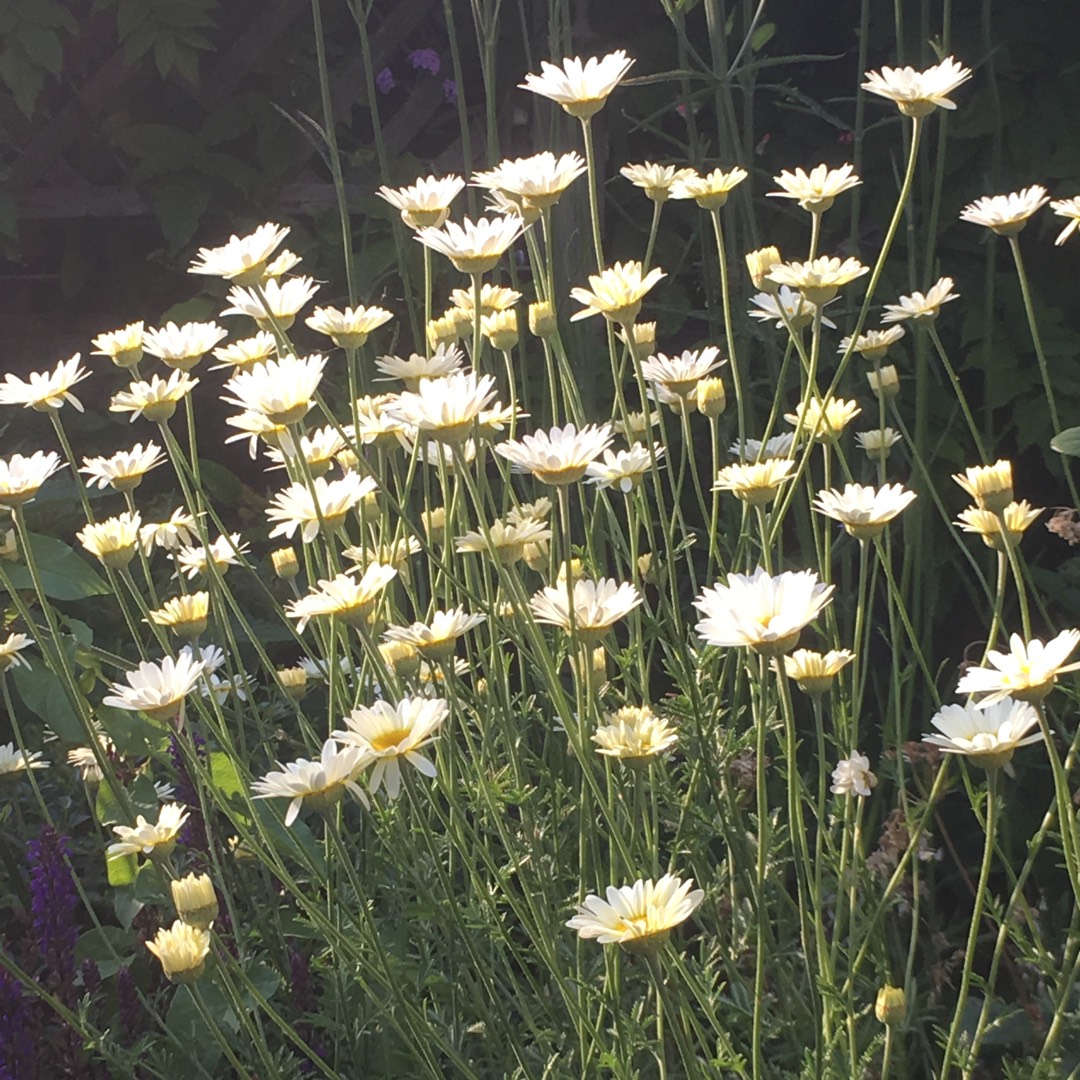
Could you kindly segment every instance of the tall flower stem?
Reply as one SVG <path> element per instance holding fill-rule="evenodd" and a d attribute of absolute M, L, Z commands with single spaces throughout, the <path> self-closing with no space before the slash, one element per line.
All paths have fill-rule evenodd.
<path fill-rule="evenodd" d="M 768 661 L 764 655 L 760 655 L 758 669 L 758 701 L 754 716 L 756 737 L 755 746 L 755 778 L 757 811 L 756 864 L 754 884 L 754 905 L 757 931 L 752 1032 L 752 1074 L 755 1080 L 762 1080 L 766 1077 L 762 1044 L 763 1026 L 763 1011 L 765 1007 L 765 970 L 767 950 L 765 946 L 765 926 L 767 921 L 765 907 L 765 883 L 770 837 L 765 761 L 766 747 L 768 695 Z"/>
<path fill-rule="evenodd" d="M 598 272 L 602 272 L 605 266 L 600 227 L 597 183 L 598 181 L 591 122 L 591 118 L 581 118 L 581 122 L 587 167 L 587 176 L 592 236 Z"/>
<path fill-rule="evenodd" d="M 962 1025 L 964 1012 L 969 992 L 983 909 L 986 904 L 990 871 L 992 866 L 998 813 L 998 769 L 992 768 L 987 771 L 985 831 L 984 851 L 979 879 L 976 889 L 960 984 L 953 1016 L 942 1059 L 941 1076 L 946 1077 L 949 1072 Z"/>
<path fill-rule="evenodd" d="M 716 244 L 721 283 L 721 298 L 729 363 L 735 393 L 738 434 L 740 445 L 744 444 L 746 436 L 746 412 L 747 404 L 744 398 L 739 367 L 737 360 L 731 314 L 730 284 L 723 230 L 719 208 L 712 208 L 710 212 Z"/>
<path fill-rule="evenodd" d="M 955 369 L 950 360 L 938 333 L 933 320 L 927 320 L 928 332 L 948 377 L 968 427 L 970 435 L 979 455 L 981 462 L 985 465 L 989 460 L 978 428 L 975 422 L 969 405 L 963 392 Z"/>

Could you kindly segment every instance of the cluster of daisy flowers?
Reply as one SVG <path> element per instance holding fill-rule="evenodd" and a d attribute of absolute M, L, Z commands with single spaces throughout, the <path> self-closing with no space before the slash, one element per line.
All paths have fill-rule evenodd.
<path fill-rule="evenodd" d="M 642 572 L 626 581 L 575 563 L 558 530 L 570 531 L 570 489 L 585 484 L 600 498 L 643 504 L 662 467 L 672 472 L 668 445 L 654 438 L 664 411 L 717 433 L 737 364 L 715 344 L 660 352 L 655 325 L 639 318 L 668 275 L 645 260 L 615 261 L 569 290 L 572 322 L 601 318 L 622 343 L 642 388 L 641 412 L 517 431 L 528 419 L 510 387 L 485 368 L 480 342 L 508 356 L 519 344 L 520 291 L 485 279 L 587 171 L 586 158 L 571 150 L 504 161 L 469 178 L 488 198 L 486 217 L 452 220 L 451 209 L 467 182 L 454 174 L 378 191 L 423 248 L 471 279 L 427 325 L 417 353 L 367 357 L 368 342 L 396 318 L 380 306 L 308 307 L 322 287 L 282 245 L 290 230 L 271 222 L 198 254 L 189 271 L 228 283 L 222 318 L 239 320 L 239 338 L 214 322 L 132 324 L 93 338 L 94 349 L 130 381 L 111 395 L 109 410 L 141 425 L 135 445 L 74 463 L 49 450 L 0 459 L 0 504 L 18 519 L 49 478 L 68 466 L 79 483 L 123 499 L 124 511 L 85 523 L 76 540 L 111 576 L 136 592 L 132 568 L 138 558 L 149 587 L 158 551 L 171 560 L 170 591 L 143 614 L 166 656 L 142 660 L 111 683 L 102 705 L 138 713 L 181 735 L 192 711 L 203 716 L 254 691 L 254 680 L 201 638 L 236 614 L 218 610 L 231 566 L 253 570 L 249 540 L 228 530 L 201 498 L 163 521 L 146 519 L 135 494 L 149 472 L 173 466 L 181 483 L 193 478 L 193 463 L 180 463 L 174 417 L 181 406 L 194 431 L 194 392 L 217 364 L 231 441 L 245 441 L 279 484 L 263 510 L 271 566 L 291 596 L 282 606 L 286 626 L 306 655 L 266 676 L 297 709 L 311 684 L 344 685 L 353 707 L 312 740 L 308 752 L 249 781 L 251 798 L 283 802 L 286 827 L 306 811 L 334 816 L 347 793 L 367 808 L 378 793 L 394 801 L 413 779 L 405 765 L 431 780 L 460 702 L 444 692 L 466 670 L 457 653 L 472 635 L 537 634 L 570 657 L 573 672 L 591 687 L 588 662 L 624 624 L 660 614 Z M 849 648 L 798 649 L 810 631 L 824 638 L 837 588 L 812 570 L 773 570 L 751 562 L 696 591 L 702 672 L 716 649 L 744 649 L 818 701 L 858 658 Z M 1048 642 L 1012 635 L 1007 653 L 991 649 L 956 687 L 972 700 L 940 709 L 926 742 L 990 769 L 1006 766 L 1017 748 L 1041 739 L 1038 711 L 1080 641 L 1080 631 L 1069 629 Z M 808 389 L 783 417 L 790 430 L 741 435 L 709 486 L 758 513 L 787 498 L 815 453 L 830 454 L 862 411 L 857 402 Z M 796 344 L 837 326 L 825 309 L 871 273 L 856 257 L 812 253 L 790 261 L 769 245 L 746 256 L 754 294 L 747 315 Z M 705 892 L 671 873 L 586 896 L 567 925 L 583 937 L 651 952 L 701 906 Z M 902 436 L 883 422 L 854 436 L 880 473 L 876 486 L 851 481 L 815 492 L 811 509 L 861 548 L 875 550 L 917 497 L 901 483 L 885 483 L 885 461 Z M 883 409 L 900 392 L 897 368 L 884 362 L 909 331 L 932 324 L 958 295 L 950 277 L 882 308 L 879 326 L 842 337 L 835 351 L 866 362 L 866 381 Z M 648 769 L 679 746 L 678 725 L 657 706 L 603 701 L 588 737 L 599 759 L 632 770 Z M 193 875 L 171 882 L 177 921 L 147 944 L 173 982 L 199 979 L 210 954 L 217 899 L 209 877 Z M 1041 512 L 1013 496 L 1011 465 L 1003 461 L 958 473 L 955 481 L 973 500 L 956 524 L 1007 556 Z M 544 65 L 522 85 L 588 126 L 634 63 L 621 51 L 605 57 Z M 738 166 L 705 171 L 644 161 L 619 172 L 657 206 L 681 199 L 717 216 L 749 174 Z M 972 73 L 951 58 L 924 72 L 888 68 L 869 73 L 864 87 L 917 121 L 944 107 Z M 442 599 L 419 603 L 422 551 L 433 579 L 485 558 L 500 581 L 542 580 L 488 611 Z M 194 810 L 164 793 L 156 817 L 114 827 L 109 859 L 149 859 L 167 868 Z M 1012 238 L 1043 205 L 1069 220 L 1057 243 L 1080 227 L 1080 197 L 1055 201 L 1038 184 L 1015 194 L 978 199 L 960 217 Z M 50 372 L 4 377 L 0 402 L 58 416 L 63 408 L 83 409 L 76 390 L 91 375 L 77 354 Z M 770 194 L 819 219 L 861 182 L 851 164 L 781 171 Z M 467 530 L 446 497 L 498 470 L 505 485 L 503 504 Z M 425 505 L 419 530 L 410 525 L 393 476 L 420 466 L 443 489 L 444 506 Z M 853 745 L 832 771 L 832 794 L 867 799 L 878 784 L 869 759 Z M 117 749 L 97 728 L 68 757 L 86 781 L 101 783 Z M 545 344 L 559 333 L 554 300 L 538 293 L 522 323 Z M 362 394 L 350 379 L 347 415 L 336 417 L 325 402 L 342 364 L 351 377 L 363 363 Z M 0 776 L 45 768 L 41 753 L 0 746 Z M 14 633 L 0 649 L 0 673 L 25 661 L 28 636 Z M 291 346 L 296 320 L 323 340 L 322 351 L 302 354 Z M 364 661 L 326 649 L 342 630 Z M 517 497 L 527 481 L 540 488 L 533 503 Z"/>

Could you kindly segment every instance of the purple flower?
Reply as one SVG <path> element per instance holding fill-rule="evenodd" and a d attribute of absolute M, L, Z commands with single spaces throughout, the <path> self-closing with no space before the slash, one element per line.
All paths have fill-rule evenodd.
<path fill-rule="evenodd" d="M 72 874 L 66 860 L 69 853 L 66 838 L 46 826 L 36 840 L 30 841 L 27 846 L 30 874 L 31 914 L 38 952 L 42 961 L 65 986 L 70 984 L 76 938 L 75 913 L 78 901 Z"/>
<path fill-rule="evenodd" d="M 441 68 L 441 60 L 436 50 L 430 48 L 414 50 L 406 57 L 409 63 L 415 70 L 426 70 L 433 76 L 437 76 Z"/>
<path fill-rule="evenodd" d="M 18 981 L 0 967 L 0 1077 L 17 1080 L 37 1075 L 37 1067 L 39 1060 L 26 998 Z"/>
<path fill-rule="evenodd" d="M 134 1043 L 142 1026 L 142 1011 L 134 979 L 128 965 L 118 968 L 115 979 L 115 987 L 121 1039 L 121 1045 L 127 1047 Z"/>
<path fill-rule="evenodd" d="M 392 70 L 388 67 L 384 67 L 375 75 L 375 84 L 377 89 L 381 94 L 385 95 L 391 92 L 396 86 L 396 82 Z"/>
<path fill-rule="evenodd" d="M 442 84 L 442 89 L 445 100 L 451 104 L 456 104 L 458 99 L 458 91 L 456 82 L 452 79 L 445 79 Z"/>

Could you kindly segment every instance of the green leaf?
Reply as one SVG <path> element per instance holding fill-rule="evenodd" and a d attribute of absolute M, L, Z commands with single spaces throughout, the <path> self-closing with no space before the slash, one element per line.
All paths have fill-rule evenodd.
<path fill-rule="evenodd" d="M 753 52 L 757 52 L 767 44 L 772 38 L 776 31 L 776 24 L 770 22 L 758 26 L 751 37 L 750 47 Z"/>
<path fill-rule="evenodd" d="M 27 709 L 46 723 L 62 741 L 79 744 L 86 742 L 86 731 L 59 678 L 48 667 L 40 666 L 29 668 L 19 666 L 13 668 L 10 673 L 19 697 Z"/>
<path fill-rule="evenodd" d="M 115 887 L 130 885 L 135 881 L 137 866 L 137 857 L 133 855 L 125 855 L 106 859 L 107 876 L 109 884 Z"/>
<path fill-rule="evenodd" d="M 223 1050 L 216 1039 L 210 1037 L 193 995 L 191 987 L 182 984 L 177 989 L 166 1018 L 166 1025 L 177 1037 L 189 1060 L 196 1060 L 210 1075 L 218 1075 L 216 1068 Z M 199 994 L 205 1008 L 223 1028 L 235 1032 L 239 1026 L 239 1022 L 223 993 L 213 981 L 204 978 L 199 985 Z"/>
<path fill-rule="evenodd" d="M 1080 456 L 1080 427 L 1073 427 L 1061 432 L 1052 439 L 1050 443 L 1051 448 L 1059 453 L 1070 456 Z"/>
<path fill-rule="evenodd" d="M 233 758 L 225 751 L 214 751 L 209 754 L 210 781 L 241 821 L 250 826 L 251 820 L 244 797 L 245 787 Z"/>
<path fill-rule="evenodd" d="M 98 785 L 94 808 L 96 818 L 101 825 L 108 826 L 115 824 L 128 824 L 128 815 L 121 807 L 110 785 L 104 781 Z"/>
<path fill-rule="evenodd" d="M 94 569 L 68 545 L 52 537 L 30 533 L 31 549 L 39 571 L 42 588 L 48 598 L 56 600 L 77 600 L 109 593 L 111 589 Z M 28 568 L 21 564 L 10 567 L 8 573 L 14 586 L 19 589 L 33 589 L 33 584 Z"/>
<path fill-rule="evenodd" d="M 92 929 L 81 935 L 76 943 L 75 958 L 80 962 L 87 959 L 95 962 L 102 977 L 107 978 L 115 974 L 134 954 L 136 945 L 133 935 L 125 928 L 110 926 L 101 926 Z"/>
<path fill-rule="evenodd" d="M 130 756 L 150 756 L 164 748 L 168 741 L 169 729 L 150 720 L 139 713 L 101 705 L 96 712 L 96 716 L 106 733 L 114 742 L 119 753 Z"/>

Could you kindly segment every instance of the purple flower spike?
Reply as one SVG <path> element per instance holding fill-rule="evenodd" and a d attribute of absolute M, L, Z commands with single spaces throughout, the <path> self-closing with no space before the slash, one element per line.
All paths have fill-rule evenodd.
<path fill-rule="evenodd" d="M 73 972 L 74 952 L 77 935 L 75 916 L 78 900 L 74 882 L 66 860 L 69 853 L 66 839 L 50 828 L 44 828 L 37 839 L 28 843 L 27 848 L 30 873 L 31 917 L 39 955 L 60 985 L 69 985 Z"/>
<path fill-rule="evenodd" d="M 17 1079 L 35 1075 L 39 1059 L 35 1042 L 32 1023 L 24 993 L 18 981 L 0 968 L 0 1077 Z"/>
<path fill-rule="evenodd" d="M 452 79 L 445 79 L 442 84 L 442 89 L 445 100 L 450 104 L 456 104 L 458 99 L 458 91 L 456 82 Z"/>
<path fill-rule="evenodd" d="M 415 50 L 408 55 L 408 62 L 415 70 L 426 70 L 433 76 L 437 76 L 441 69 L 441 60 L 436 50 L 428 48 Z"/>
<path fill-rule="evenodd" d="M 375 84 L 377 89 L 381 94 L 385 95 L 391 92 L 396 86 L 396 82 L 392 70 L 388 67 L 384 67 L 375 75 Z"/>

